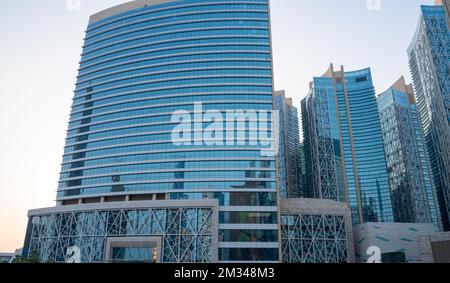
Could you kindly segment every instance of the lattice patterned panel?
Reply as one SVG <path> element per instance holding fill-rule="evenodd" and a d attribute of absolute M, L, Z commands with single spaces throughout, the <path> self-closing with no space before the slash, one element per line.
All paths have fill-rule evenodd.
<path fill-rule="evenodd" d="M 282 214 L 282 250 L 283 262 L 288 263 L 344 263 L 348 261 L 347 234 L 347 230 L 344 216 L 314 215 L 304 215 Z"/>
<path fill-rule="evenodd" d="M 76 246 L 80 248 L 82 262 L 92 263 L 105 261 L 106 241 L 108 237 L 157 236 L 162 237 L 162 262 L 169 263 L 208 263 L 212 261 L 213 239 L 213 231 L 212 224 L 213 210 L 209 208 L 176 208 L 170 209 L 113 210 L 82 212 L 71 212 L 37 216 L 33 216 L 30 246 L 29 252 L 36 251 L 43 262 L 65 262 L 68 247 Z"/>

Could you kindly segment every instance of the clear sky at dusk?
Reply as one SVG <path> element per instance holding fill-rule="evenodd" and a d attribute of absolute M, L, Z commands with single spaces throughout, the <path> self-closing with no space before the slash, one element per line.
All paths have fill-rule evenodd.
<path fill-rule="evenodd" d="M 124 0 L 81 0 L 80 10 L 68 4 L 66 0 L 1 0 L 0 5 L 1 40 L 0 49 L 0 252 L 12 251 L 22 246 L 26 227 L 28 209 L 54 206 L 59 172 L 70 108 L 85 29 L 90 15 L 108 7 L 128 1 Z M 403 74 L 410 81 L 408 61 L 406 52 L 417 25 L 420 4 L 432 4 L 434 0 L 381 0 L 381 9 L 368 9 L 367 0 L 272 0 L 272 24 L 275 78 L 275 85 L 278 90 L 285 89 L 288 96 L 293 97 L 297 107 L 308 91 L 308 85 L 313 76 L 321 76 L 332 61 L 336 66 L 343 65 L 349 70 L 371 67 L 377 92 L 385 90 Z"/>

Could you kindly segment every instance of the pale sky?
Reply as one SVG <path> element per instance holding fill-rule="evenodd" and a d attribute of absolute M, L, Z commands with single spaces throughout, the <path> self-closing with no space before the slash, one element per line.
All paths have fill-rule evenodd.
<path fill-rule="evenodd" d="M 84 33 L 90 15 L 101 10 L 127 0 L 81 0 L 80 10 L 68 9 L 67 0 L 0 0 L 0 79 L 0 252 L 11 252 L 22 246 L 27 222 L 27 210 L 55 205 L 57 184 L 71 102 Z M 313 76 L 321 76 L 332 61 L 336 66 L 345 65 L 347 70 L 371 67 L 377 92 L 385 90 L 403 74 L 410 81 L 408 61 L 406 52 L 417 25 L 420 4 L 432 4 L 434 0 L 381 0 L 381 9 L 368 9 L 367 0 L 272 0 L 272 26 L 276 90 L 285 89 L 287 95 L 293 97 L 297 107 L 308 90 L 308 85 Z"/>

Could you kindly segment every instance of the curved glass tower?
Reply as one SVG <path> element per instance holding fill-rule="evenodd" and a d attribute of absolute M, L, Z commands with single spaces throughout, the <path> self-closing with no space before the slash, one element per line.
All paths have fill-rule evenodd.
<path fill-rule="evenodd" d="M 218 260 L 223 262 L 234 261 L 271 262 L 279 260 L 275 157 L 263 153 L 263 146 L 250 139 L 255 124 L 238 122 L 224 114 L 254 111 L 246 114 L 249 122 L 254 112 L 260 123 L 270 129 L 273 105 L 273 88 L 269 4 L 269 0 L 163 0 L 145 1 L 139 0 L 108 9 L 92 16 L 86 34 L 70 119 L 57 196 L 58 206 L 65 207 L 123 202 L 146 201 L 198 201 L 211 199 L 219 201 L 219 245 Z M 212 136 L 217 139 L 213 144 L 204 142 L 213 122 L 217 121 L 222 113 L 227 131 L 226 136 L 216 132 Z M 182 143 L 174 142 L 174 130 L 182 124 L 190 131 Z M 234 142 L 230 134 L 244 134 L 249 142 Z M 182 123 L 173 113 L 185 113 Z M 267 136 L 270 140 L 271 133 L 269 129 Z"/>

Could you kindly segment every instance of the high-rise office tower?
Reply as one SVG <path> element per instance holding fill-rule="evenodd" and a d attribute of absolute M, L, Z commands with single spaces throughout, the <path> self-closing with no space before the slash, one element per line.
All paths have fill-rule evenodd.
<path fill-rule="evenodd" d="M 393 222 L 393 213 L 380 122 L 374 88 L 370 68 L 351 72 L 344 72 L 343 66 L 339 71 L 335 71 L 332 64 L 327 72 L 321 77 L 315 77 L 310 86 L 310 93 L 302 102 L 302 109 L 305 158 L 306 166 L 306 185 L 313 189 L 314 197 L 348 202 L 352 212 L 352 216 L 354 224 L 369 222 Z"/>
<path fill-rule="evenodd" d="M 286 98 L 284 91 L 277 91 L 275 94 L 275 104 L 279 114 L 279 152 L 278 165 L 279 191 L 281 198 L 298 198 L 300 195 L 299 184 L 300 186 L 299 164 L 300 160 L 299 153 L 299 125 L 297 108 L 293 106 L 293 102 L 291 98 Z"/>
<path fill-rule="evenodd" d="M 379 95 L 378 100 L 379 111 L 389 176 L 395 222 L 406 223 L 433 223 L 436 229 L 441 230 L 439 209 L 437 205 L 437 199 L 431 173 L 424 137 L 419 118 L 412 85 L 406 85 L 403 76 L 391 88 Z"/>
<path fill-rule="evenodd" d="M 269 5 L 269 0 L 137 0 L 108 9 L 92 16 L 87 29 L 72 108 L 57 197 L 57 207 L 31 211 L 24 252 L 38 251 L 43 261 L 65 261 L 68 253 L 78 255 L 73 261 L 92 262 L 116 261 L 197 262 L 275 262 L 279 260 L 276 167 L 274 149 L 265 145 L 273 136 L 270 125 L 274 106 Z M 256 127 L 266 129 L 264 144 L 250 139 Z M 245 119 L 243 124 L 236 121 L 241 113 Z M 226 133 L 220 132 L 221 124 L 226 124 Z M 235 138 L 241 134 L 248 142 Z"/>
<path fill-rule="evenodd" d="M 419 23 L 411 45 L 408 50 L 410 65 L 421 123 L 423 128 L 435 186 L 438 198 L 443 225 L 445 230 L 450 230 L 450 62 L 450 31 L 443 6 L 421 6 L 421 13 Z"/>

